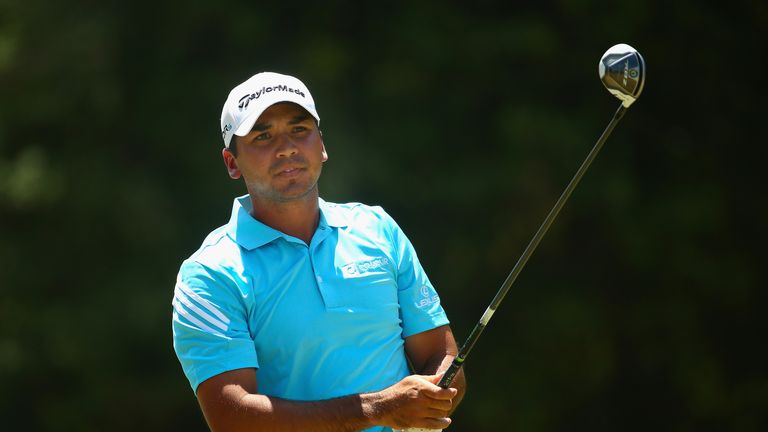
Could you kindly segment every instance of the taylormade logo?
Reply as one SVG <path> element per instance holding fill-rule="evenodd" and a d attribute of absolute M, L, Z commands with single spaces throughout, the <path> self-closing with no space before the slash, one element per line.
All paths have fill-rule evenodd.
<path fill-rule="evenodd" d="M 623 84 L 626 88 L 627 83 L 627 79 L 629 70 L 629 63 L 627 60 L 625 63 L 623 80 Z"/>
<path fill-rule="evenodd" d="M 239 101 L 238 108 L 242 110 L 247 108 L 251 100 L 257 99 L 265 93 L 269 93 L 275 91 L 280 91 L 294 93 L 299 95 L 303 97 L 306 97 L 304 92 L 300 90 L 289 87 L 285 85 L 278 85 L 270 87 L 264 87 L 260 90 L 254 93 L 248 94 L 240 98 Z"/>

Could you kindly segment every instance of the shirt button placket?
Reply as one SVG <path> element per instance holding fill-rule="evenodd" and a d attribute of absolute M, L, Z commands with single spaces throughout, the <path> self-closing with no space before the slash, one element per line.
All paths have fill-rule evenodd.
<path fill-rule="evenodd" d="M 309 247 L 308 250 L 309 258 L 312 270 L 315 277 L 316 284 L 320 295 L 324 303 L 327 307 L 329 300 L 325 291 L 323 288 L 323 278 L 317 274 L 317 268 L 315 264 L 315 260 L 313 252 L 314 252 L 314 248 Z"/>
<path fill-rule="evenodd" d="M 331 291 L 327 290 L 327 283 L 321 275 L 324 266 L 330 265 L 321 261 L 322 262 L 316 263 L 316 254 L 322 247 L 323 242 L 329 233 L 327 227 L 321 225 L 309 247 L 308 250 L 310 261 L 318 289 L 326 307 L 330 305 L 334 304 L 335 300 Z"/>

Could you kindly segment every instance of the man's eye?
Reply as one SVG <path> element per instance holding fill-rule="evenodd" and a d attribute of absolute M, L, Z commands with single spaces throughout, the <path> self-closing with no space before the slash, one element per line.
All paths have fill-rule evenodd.
<path fill-rule="evenodd" d="M 255 137 L 255 139 L 260 141 L 262 140 L 266 140 L 270 138 L 270 134 L 267 132 L 263 132 L 265 133 L 260 134 Z"/>
<path fill-rule="evenodd" d="M 303 126 L 297 126 L 293 128 L 293 132 L 297 133 L 299 132 L 303 132 L 307 130 L 307 128 Z"/>

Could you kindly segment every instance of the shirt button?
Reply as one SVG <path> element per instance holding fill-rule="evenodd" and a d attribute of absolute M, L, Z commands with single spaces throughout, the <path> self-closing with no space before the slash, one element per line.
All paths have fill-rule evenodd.
<path fill-rule="evenodd" d="M 317 275 L 316 279 L 318 283 L 322 283 L 323 280 L 322 277 L 318 276 Z"/>

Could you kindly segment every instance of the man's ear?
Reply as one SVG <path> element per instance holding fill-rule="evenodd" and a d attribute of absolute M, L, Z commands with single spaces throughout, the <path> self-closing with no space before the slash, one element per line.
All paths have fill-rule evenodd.
<path fill-rule="evenodd" d="M 229 148 L 223 148 L 222 153 L 223 159 L 229 175 L 233 179 L 238 179 L 241 177 L 241 173 L 237 164 L 236 158 L 232 152 Z"/>
<path fill-rule="evenodd" d="M 321 138 L 322 156 L 322 162 L 326 162 L 328 159 L 328 155 L 324 145 L 324 143 Z"/>

